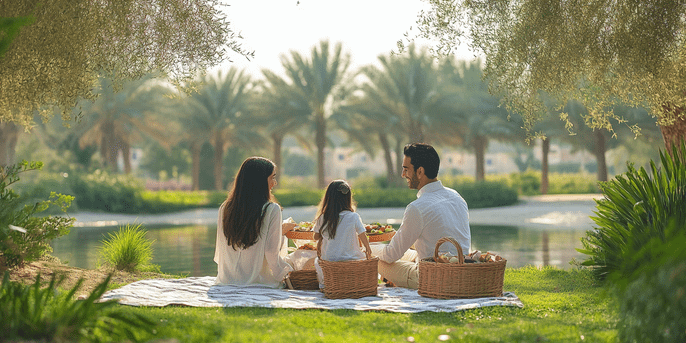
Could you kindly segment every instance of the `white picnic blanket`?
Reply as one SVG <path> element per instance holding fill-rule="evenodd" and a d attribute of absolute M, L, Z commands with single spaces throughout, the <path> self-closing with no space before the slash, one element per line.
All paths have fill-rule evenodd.
<path fill-rule="evenodd" d="M 253 307 L 332 310 L 337 309 L 372 310 L 405 313 L 413 313 L 426 311 L 437 312 L 452 312 L 490 306 L 507 306 L 524 307 L 521 301 L 513 292 L 505 292 L 502 297 L 467 299 L 435 299 L 419 296 L 417 291 L 398 287 L 379 286 L 377 297 L 366 297 L 358 299 L 326 299 L 321 291 L 313 291 L 278 289 L 258 285 L 242 286 L 224 286 L 214 285 L 215 277 L 206 277 L 191 277 L 179 279 L 159 279 L 141 280 L 107 292 L 102 296 L 101 300 L 115 299 L 121 304 L 136 306 L 146 306 L 161 307 L 171 305 L 182 305 L 196 307 Z"/>

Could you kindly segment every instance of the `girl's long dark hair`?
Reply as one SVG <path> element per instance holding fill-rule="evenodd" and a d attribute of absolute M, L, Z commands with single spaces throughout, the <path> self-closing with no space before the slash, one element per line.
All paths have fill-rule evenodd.
<path fill-rule="evenodd" d="M 329 239 L 334 239 L 339 222 L 340 212 L 346 210 L 354 212 L 355 210 L 355 205 L 352 199 L 352 193 L 349 184 L 343 180 L 335 180 L 330 183 L 323 198 L 320 202 L 315 221 L 320 217 L 323 216 L 320 233 L 324 236 L 325 232 Z"/>
<path fill-rule="evenodd" d="M 234 250 L 247 248 L 255 244 L 258 240 L 265 212 L 263 208 L 266 203 L 275 201 L 269 189 L 268 179 L 274 171 L 276 165 L 268 159 L 261 157 L 250 157 L 244 161 L 239 170 L 226 200 L 222 219 L 223 231 L 228 243 Z"/>

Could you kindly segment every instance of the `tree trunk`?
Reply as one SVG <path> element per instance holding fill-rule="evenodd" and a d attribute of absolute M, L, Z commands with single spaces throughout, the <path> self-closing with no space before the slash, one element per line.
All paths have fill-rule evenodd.
<path fill-rule="evenodd" d="M 670 154 L 672 154 L 673 147 L 680 148 L 681 144 L 686 140 L 686 117 L 680 117 L 682 118 L 677 118 L 673 125 L 667 126 L 660 126 L 660 128 L 667 152 Z"/>
<path fill-rule="evenodd" d="M 595 155 L 597 163 L 597 181 L 607 181 L 607 166 L 605 152 L 606 154 L 606 146 L 605 137 L 603 131 L 596 129 L 594 132 L 594 137 L 595 143 L 593 153 Z"/>
<path fill-rule="evenodd" d="M 272 134 L 273 146 L 273 154 L 274 158 L 273 162 L 278 166 L 276 167 L 282 168 L 282 154 L 281 149 L 284 137 L 283 135 L 279 134 Z M 276 178 L 278 184 L 280 181 L 281 173 L 277 171 Z"/>
<path fill-rule="evenodd" d="M 191 172 L 192 176 L 192 190 L 196 191 L 199 190 L 199 184 L 200 162 L 200 158 L 201 146 L 203 145 L 198 142 L 192 142 L 190 146 L 192 161 L 192 168 Z"/>
<path fill-rule="evenodd" d="M 384 158 L 387 170 L 387 181 L 389 185 L 394 185 L 396 177 L 395 169 L 395 165 L 392 158 L 392 152 L 388 138 L 386 134 L 379 132 L 379 139 L 383 150 Z"/>
<path fill-rule="evenodd" d="M 545 139 L 545 137 L 542 141 L 541 176 L 541 181 L 540 190 L 541 194 L 547 194 L 549 186 L 549 163 L 548 159 L 550 150 L 550 139 Z"/>
<path fill-rule="evenodd" d="M 222 173 L 223 169 L 224 142 L 222 138 L 217 136 L 213 139 L 214 151 L 214 159 L 213 157 L 214 165 L 215 190 L 223 190 L 223 177 Z"/>
<path fill-rule="evenodd" d="M 326 188 L 325 171 L 325 156 L 324 151 L 326 144 L 326 122 L 324 116 L 323 110 L 320 110 L 316 117 L 316 134 L 315 141 L 317 148 L 317 166 L 318 188 L 322 189 Z"/>
<path fill-rule="evenodd" d="M 474 141 L 474 148 L 476 160 L 476 181 L 485 181 L 485 153 L 487 145 L 487 138 L 482 136 L 477 136 Z"/>
<path fill-rule="evenodd" d="M 19 135 L 19 128 L 16 124 L 12 123 L 0 123 L 0 167 L 6 166 L 14 163 L 16 147 Z"/>
<path fill-rule="evenodd" d="M 130 175 L 132 171 L 130 145 L 126 142 L 121 142 L 120 140 L 120 143 L 122 155 L 124 166 L 124 172 L 128 175 Z"/>
<path fill-rule="evenodd" d="M 420 123 L 411 119 L 410 120 L 408 136 L 410 143 L 426 143 L 425 138 L 423 134 L 422 128 Z"/>
<path fill-rule="evenodd" d="M 114 123 L 110 122 L 105 122 L 101 127 L 102 138 L 101 153 L 105 164 L 107 168 L 114 172 L 118 172 L 117 158 L 120 148 L 117 143 L 118 143 L 114 133 Z"/>
<path fill-rule="evenodd" d="M 396 139 L 396 146 L 395 150 L 396 154 L 396 165 L 397 175 L 402 176 L 402 166 L 404 155 L 403 150 L 404 146 L 401 140 L 400 139 Z M 396 185 L 400 186 L 404 183 L 402 178 L 400 177 L 396 179 Z"/>

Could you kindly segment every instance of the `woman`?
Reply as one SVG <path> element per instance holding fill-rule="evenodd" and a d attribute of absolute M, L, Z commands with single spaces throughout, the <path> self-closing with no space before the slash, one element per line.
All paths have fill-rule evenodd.
<path fill-rule="evenodd" d="M 215 283 L 236 285 L 257 284 L 278 287 L 285 276 L 293 268 L 282 259 L 286 252 L 281 250 L 284 245 L 284 233 L 292 228 L 293 224 L 282 224 L 281 207 L 275 201 L 271 191 L 276 184 L 276 167 L 272 161 L 261 157 L 250 157 L 244 161 L 238 172 L 229 195 L 220 207 L 217 228 L 217 237 L 214 261 L 218 264 L 218 274 Z"/>

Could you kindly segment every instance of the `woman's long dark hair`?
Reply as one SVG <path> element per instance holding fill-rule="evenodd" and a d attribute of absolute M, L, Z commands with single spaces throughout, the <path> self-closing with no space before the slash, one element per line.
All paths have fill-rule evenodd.
<path fill-rule="evenodd" d="M 322 236 L 326 233 L 329 239 L 334 239 L 339 222 L 340 212 L 347 210 L 353 212 L 355 211 L 355 205 L 352 199 L 351 189 L 348 183 L 343 180 L 334 180 L 329 185 L 324 196 L 320 202 L 315 221 L 323 215 L 323 219 L 320 232 L 321 232 Z"/>
<path fill-rule="evenodd" d="M 226 200 L 222 219 L 223 231 L 228 243 L 234 250 L 247 248 L 255 244 L 258 240 L 265 212 L 263 208 L 267 202 L 275 202 L 269 188 L 268 178 L 274 173 L 275 164 L 268 159 L 261 157 L 250 157 L 244 161 L 239 170 Z"/>

